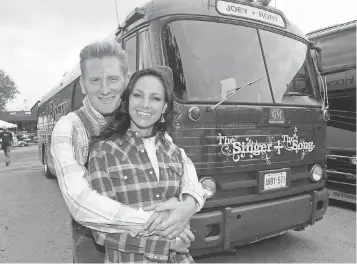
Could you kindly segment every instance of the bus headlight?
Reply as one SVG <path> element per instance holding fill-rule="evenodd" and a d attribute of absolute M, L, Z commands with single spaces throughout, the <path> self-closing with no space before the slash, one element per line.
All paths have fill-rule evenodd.
<path fill-rule="evenodd" d="M 325 109 L 322 114 L 323 116 L 324 121 L 326 121 L 326 122 L 330 120 L 331 114 L 330 116 L 330 111 L 327 109 Z"/>
<path fill-rule="evenodd" d="M 315 165 L 311 168 L 311 174 L 312 172 L 311 179 L 313 182 L 317 182 L 321 180 L 323 176 L 323 170 L 321 166 L 322 165 L 317 164 Z"/>
<path fill-rule="evenodd" d="M 216 192 L 216 183 L 214 179 L 210 177 L 205 177 L 200 180 L 200 182 L 205 192 L 206 199 L 208 199 L 212 197 Z"/>

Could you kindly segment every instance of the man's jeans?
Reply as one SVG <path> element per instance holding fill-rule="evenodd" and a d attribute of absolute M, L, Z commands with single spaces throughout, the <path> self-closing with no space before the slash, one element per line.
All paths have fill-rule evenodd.
<path fill-rule="evenodd" d="M 91 229 L 86 227 L 76 222 L 72 217 L 71 221 L 73 241 L 73 263 L 104 263 L 105 248 L 102 246 L 97 244 L 94 239 Z"/>
<path fill-rule="evenodd" d="M 2 148 L 3 148 L 6 159 L 6 162 L 10 162 L 10 145 L 3 145 Z"/>

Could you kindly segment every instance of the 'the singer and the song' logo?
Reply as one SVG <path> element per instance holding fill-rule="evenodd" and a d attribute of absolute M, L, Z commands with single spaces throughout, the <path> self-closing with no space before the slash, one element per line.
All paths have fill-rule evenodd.
<path fill-rule="evenodd" d="M 282 135 L 277 141 L 274 136 L 268 136 L 265 142 L 259 142 L 248 137 L 246 137 L 243 141 L 241 136 L 224 136 L 219 134 L 217 137 L 218 145 L 221 146 L 221 154 L 228 156 L 232 156 L 233 161 L 238 162 L 243 159 L 247 159 L 256 157 L 260 156 L 260 158 L 270 165 L 271 163 L 271 155 L 274 151 L 277 155 L 281 155 L 284 150 L 295 153 L 300 155 L 301 161 L 309 153 L 315 149 L 315 145 L 313 141 L 306 141 L 297 135 L 298 130 L 295 126 L 293 135 Z"/>

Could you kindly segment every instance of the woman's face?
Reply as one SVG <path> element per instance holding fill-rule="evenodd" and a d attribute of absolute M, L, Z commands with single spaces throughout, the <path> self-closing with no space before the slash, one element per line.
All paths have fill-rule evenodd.
<path fill-rule="evenodd" d="M 139 132 L 139 136 L 147 136 L 151 135 L 154 125 L 161 117 L 161 116 L 165 111 L 167 107 L 167 103 L 165 101 L 165 89 L 160 79 L 155 76 L 149 75 L 139 78 L 134 87 L 132 92 L 129 97 L 129 114 L 131 118 L 130 130 Z"/>

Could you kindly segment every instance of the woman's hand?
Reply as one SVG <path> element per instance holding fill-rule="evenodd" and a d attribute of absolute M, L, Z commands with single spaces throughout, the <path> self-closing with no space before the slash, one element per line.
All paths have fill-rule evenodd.
<path fill-rule="evenodd" d="M 195 237 L 188 225 L 187 229 L 186 227 L 183 232 L 177 236 L 177 237 L 181 239 L 186 243 L 188 244 L 195 240 Z M 154 233 L 159 236 L 164 237 L 163 231 L 155 231 Z"/>
<path fill-rule="evenodd" d="M 179 237 L 176 237 L 178 238 L 172 240 L 170 244 L 170 250 L 172 250 L 179 253 L 189 253 L 189 251 L 190 243 L 187 243 L 184 241 Z"/>
<path fill-rule="evenodd" d="M 195 240 L 195 236 L 194 235 L 191 231 L 189 225 L 187 225 L 187 226 L 184 230 L 178 237 L 184 241 L 185 243 L 189 244 L 193 241 Z"/>

